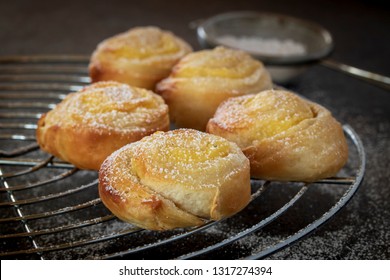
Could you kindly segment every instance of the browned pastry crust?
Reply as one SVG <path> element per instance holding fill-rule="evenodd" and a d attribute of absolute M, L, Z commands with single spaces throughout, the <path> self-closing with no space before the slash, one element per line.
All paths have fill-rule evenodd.
<path fill-rule="evenodd" d="M 218 47 L 212 50 L 205 50 L 189 54 L 180 60 L 169 77 L 157 84 L 156 92 L 162 95 L 169 107 L 171 120 L 179 127 L 193 128 L 204 131 L 208 121 L 214 114 L 219 104 L 228 98 L 251 93 L 256 93 L 262 90 L 272 88 L 272 84 L 270 76 L 262 63 L 254 59 L 246 53 L 238 50 L 233 50 L 222 47 Z"/>
<path fill-rule="evenodd" d="M 146 229 L 157 230 L 164 230 L 182 227 L 198 226 L 204 223 L 206 219 L 218 220 L 232 215 L 243 209 L 250 201 L 250 179 L 249 162 L 238 146 L 220 137 L 189 129 L 180 129 L 167 132 L 158 132 L 144 138 L 140 141 L 127 145 L 115 152 L 104 161 L 99 172 L 99 194 L 106 207 L 120 219 Z"/>
<path fill-rule="evenodd" d="M 79 168 L 98 170 L 104 159 L 114 151 L 126 144 L 136 141 L 156 131 L 169 129 L 169 123 L 168 108 L 161 97 L 145 89 L 133 88 L 125 84 L 114 82 L 99 82 L 85 88 L 78 92 L 70 94 L 52 110 L 42 116 L 38 122 L 38 127 L 36 133 L 38 143 L 43 150 L 73 164 Z"/>
<path fill-rule="evenodd" d="M 220 106 L 215 115 L 209 122 L 207 128 L 208 132 L 225 138 L 238 144 L 250 161 L 251 165 L 251 176 L 263 179 L 287 181 L 314 181 L 335 175 L 345 164 L 348 158 L 348 149 L 346 141 L 341 125 L 336 121 L 328 110 L 318 104 L 305 100 L 294 94 L 286 91 L 268 90 L 255 95 L 250 95 L 229 99 Z"/>
<path fill-rule="evenodd" d="M 162 30 L 156 27 L 137 27 L 107 39 L 100 43 L 92 55 L 89 67 L 92 82 L 112 80 L 129 84 L 133 86 L 154 90 L 156 83 L 169 75 L 175 63 L 183 56 L 192 51 L 192 49 L 187 43 L 170 32 Z"/>

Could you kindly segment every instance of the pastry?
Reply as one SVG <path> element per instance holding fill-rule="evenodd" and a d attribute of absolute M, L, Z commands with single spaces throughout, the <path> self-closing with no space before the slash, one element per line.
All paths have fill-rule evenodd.
<path fill-rule="evenodd" d="M 38 143 L 43 150 L 73 164 L 78 168 L 98 170 L 101 164 L 107 156 L 124 145 L 138 140 L 156 131 L 169 129 L 168 107 L 160 96 L 148 90 L 134 87 L 116 82 L 99 82 L 86 87 L 79 92 L 71 93 L 53 109 L 39 119 L 36 134 Z"/>
<path fill-rule="evenodd" d="M 250 179 L 249 162 L 238 146 L 220 137 L 190 129 L 179 129 L 166 132 L 157 132 L 137 142 L 126 145 L 108 157 L 102 165 L 99 174 L 99 194 L 105 206 L 120 219 L 146 229 L 155 230 L 161 230 L 202 225 L 207 220 L 218 220 L 232 215 L 243 209 L 250 201 Z"/>
<path fill-rule="evenodd" d="M 187 43 L 170 32 L 162 30 L 156 27 L 137 27 L 107 39 L 100 43 L 92 55 L 89 67 L 90 75 L 92 82 L 111 80 L 126 83 L 130 85 L 144 88 L 154 90 L 156 83 L 169 75 L 174 64 L 183 56 L 192 51 L 192 49 Z"/>
<path fill-rule="evenodd" d="M 305 181 L 309 182 L 336 175 L 346 162 L 348 157 L 348 149 L 342 126 L 336 121 L 328 110 L 317 104 L 306 100 L 290 92 L 279 90 L 268 90 L 255 94 L 229 99 L 220 106 L 214 116 L 209 122 L 207 128 L 208 132 L 225 138 L 238 144 L 250 161 L 251 165 L 251 176 L 260 179 L 287 181 Z"/>
<path fill-rule="evenodd" d="M 205 50 L 188 54 L 176 64 L 170 76 L 159 83 L 156 88 L 156 92 L 162 95 L 169 107 L 171 120 L 179 127 L 193 128 L 204 131 L 208 121 L 214 114 L 219 104 L 224 100 L 230 97 L 240 96 L 245 94 L 256 93 L 262 90 L 272 88 L 272 83 L 269 75 L 262 63 L 254 59 L 245 52 L 222 47 L 218 47 L 212 50 Z"/>

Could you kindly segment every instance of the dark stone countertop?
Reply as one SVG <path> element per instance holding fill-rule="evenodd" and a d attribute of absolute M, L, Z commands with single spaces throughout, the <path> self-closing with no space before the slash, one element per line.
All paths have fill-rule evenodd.
<path fill-rule="evenodd" d="M 390 76 L 390 12 L 384 1 L 282 1 L 278 0 L 252 1 L 247 0 L 235 1 L 159 1 L 155 0 L 133 1 L 118 0 L 106 1 L 14 1 L 0 1 L 0 55 L 43 54 L 90 54 L 98 42 L 112 35 L 123 31 L 133 26 L 146 25 L 156 25 L 172 31 L 187 40 L 195 49 L 199 49 L 195 32 L 188 27 L 188 22 L 223 12 L 237 10 L 254 10 L 281 13 L 317 22 L 325 27 L 333 34 L 336 46 L 331 58 L 338 61 L 385 75 Z M 346 207 L 329 222 L 311 235 L 290 247 L 272 255 L 269 259 L 390 259 L 390 92 L 384 90 L 338 72 L 317 65 L 312 67 L 299 78 L 297 82 L 289 86 L 293 89 L 330 109 L 340 122 L 350 124 L 362 138 L 367 154 L 367 165 L 365 179 L 357 193 Z"/>

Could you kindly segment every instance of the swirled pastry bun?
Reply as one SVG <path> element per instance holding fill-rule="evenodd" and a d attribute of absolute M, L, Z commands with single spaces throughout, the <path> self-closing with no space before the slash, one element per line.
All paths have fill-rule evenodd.
<path fill-rule="evenodd" d="M 169 106 L 171 120 L 179 127 L 193 128 L 204 131 L 208 121 L 214 114 L 219 104 L 227 98 L 252 93 L 256 93 L 262 90 L 272 88 L 272 82 L 269 74 L 261 62 L 254 59 L 248 54 L 242 51 L 229 49 L 222 47 L 218 47 L 212 50 L 205 50 L 189 54 L 180 60 L 169 77 L 161 81 L 157 86 L 156 91 L 163 96 Z"/>
<path fill-rule="evenodd" d="M 158 132 L 144 138 L 140 141 L 127 145 L 115 152 L 104 161 L 99 172 L 99 194 L 106 207 L 120 219 L 146 229 L 155 230 L 161 230 L 202 225 L 207 219 L 218 220 L 232 215 L 243 209 L 250 201 L 250 179 L 249 162 L 238 146 L 220 137 L 193 130 L 180 129 L 167 132 Z"/>
<path fill-rule="evenodd" d="M 154 90 L 156 83 L 169 75 L 175 63 L 183 56 L 192 51 L 192 49 L 187 43 L 170 32 L 162 30 L 156 27 L 137 27 L 107 39 L 100 43 L 92 55 L 89 67 L 90 75 L 92 82 L 111 80 L 126 83 L 130 85 L 144 88 Z"/>
<path fill-rule="evenodd" d="M 346 162 L 348 157 L 348 149 L 341 125 L 336 121 L 328 110 L 318 104 L 305 100 L 290 92 L 278 90 L 268 90 L 258 94 L 232 98 L 221 104 L 215 115 L 208 123 L 207 131 L 213 134 L 221 136 L 238 144 L 250 161 L 251 165 L 251 175 L 256 178 L 285 181 L 313 181 L 335 175 L 343 166 Z"/>
<path fill-rule="evenodd" d="M 168 108 L 161 97 L 151 91 L 115 82 L 99 82 L 86 87 L 79 92 L 71 93 L 60 103 L 56 107 L 40 118 L 36 134 L 38 143 L 43 150 L 73 164 L 78 168 L 98 170 L 103 160 L 113 152 L 126 144 L 139 140 L 145 136 L 160 130 L 169 130 L 169 123 Z"/>

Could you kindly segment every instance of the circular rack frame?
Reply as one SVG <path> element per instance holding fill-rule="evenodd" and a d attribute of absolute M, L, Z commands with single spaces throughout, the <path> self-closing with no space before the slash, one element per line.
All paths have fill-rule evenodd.
<path fill-rule="evenodd" d="M 0 57 L 0 229 L 0 258 L 7 259 L 109 259 L 115 258 L 138 259 L 197 259 L 256 259 L 271 258 L 274 253 L 287 247 L 314 231 L 341 210 L 357 191 L 365 173 L 366 155 L 360 138 L 348 124 L 343 126 L 350 148 L 349 160 L 338 177 L 330 178 L 309 184 L 296 182 L 287 183 L 252 180 L 252 199 L 248 207 L 233 217 L 217 222 L 211 221 L 200 227 L 162 232 L 143 230 L 118 220 L 102 204 L 97 192 L 97 172 L 80 170 L 41 151 L 35 141 L 36 123 L 41 114 L 51 109 L 71 91 L 76 91 L 90 83 L 87 66 L 89 58 L 85 56 L 56 55 L 52 56 L 17 56 Z"/>

